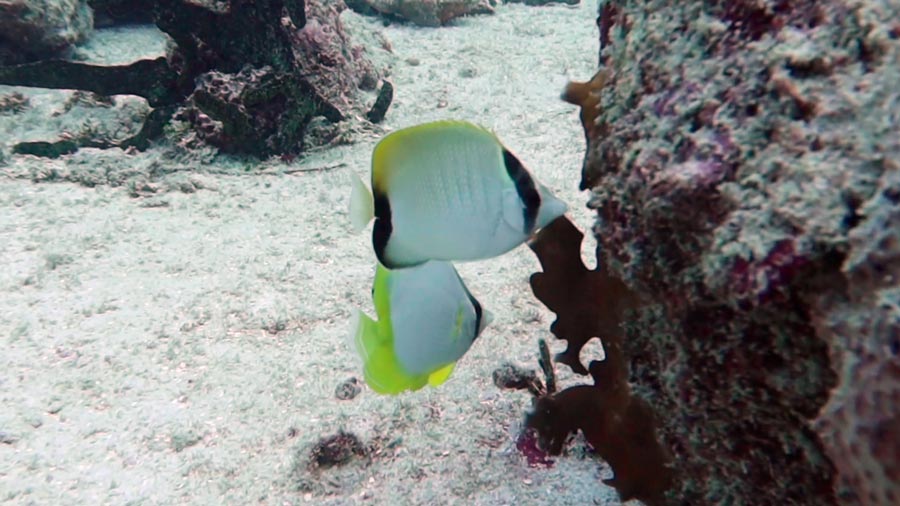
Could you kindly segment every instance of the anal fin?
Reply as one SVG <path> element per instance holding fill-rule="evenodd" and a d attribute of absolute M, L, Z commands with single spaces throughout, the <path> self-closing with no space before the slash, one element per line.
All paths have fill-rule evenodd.
<path fill-rule="evenodd" d="M 432 386 L 437 386 L 447 381 L 452 373 L 457 363 L 453 362 L 429 374 L 428 379 L 428 384 Z"/>

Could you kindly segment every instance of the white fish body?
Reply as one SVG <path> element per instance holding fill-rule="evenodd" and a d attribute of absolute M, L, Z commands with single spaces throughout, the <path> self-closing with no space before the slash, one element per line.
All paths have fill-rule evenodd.
<path fill-rule="evenodd" d="M 491 316 L 468 291 L 450 262 L 432 261 L 411 268 L 392 270 L 377 265 L 373 294 L 378 320 L 374 321 L 362 313 L 354 320 L 353 331 L 355 346 L 363 361 L 366 381 L 373 390 L 382 393 L 396 394 L 406 390 L 416 390 L 427 384 L 436 385 L 446 381 L 458 360 L 468 351 L 474 341 L 491 320 Z"/>
<path fill-rule="evenodd" d="M 372 167 L 373 197 L 355 186 L 351 206 L 351 217 L 355 224 L 369 222 L 369 199 L 376 221 L 373 233 L 373 244 L 380 262 L 391 268 L 413 266 L 431 259 L 453 261 L 485 259 L 500 255 L 518 246 L 536 231 L 564 213 L 567 206 L 542 185 L 534 181 L 515 156 L 505 149 L 493 133 L 469 123 L 454 121 L 439 121 L 397 131 L 385 137 L 374 149 Z"/>

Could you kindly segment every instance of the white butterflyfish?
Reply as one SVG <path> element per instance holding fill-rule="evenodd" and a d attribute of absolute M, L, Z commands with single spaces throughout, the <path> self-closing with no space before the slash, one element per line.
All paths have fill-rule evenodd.
<path fill-rule="evenodd" d="M 416 266 L 429 260 L 466 261 L 496 257 L 522 244 L 538 230 L 565 213 L 568 207 L 548 189 L 533 178 L 515 155 L 506 148 L 492 132 L 468 122 L 444 120 L 402 129 L 385 136 L 374 148 L 371 169 L 371 190 L 357 178 L 353 183 L 350 207 L 351 222 L 355 230 L 361 230 L 374 218 L 372 241 L 377 258 L 385 266 L 392 269 Z"/>
<path fill-rule="evenodd" d="M 430 261 L 412 268 L 389 270 L 378 264 L 372 291 L 377 318 L 376 322 L 364 313 L 356 311 L 352 327 L 354 345 L 363 362 L 365 380 L 374 391 L 387 394 L 397 394 L 409 390 L 417 390 L 428 384 L 436 386 L 447 380 L 459 359 L 467 352 L 474 341 L 493 318 L 469 292 L 451 262 Z"/>

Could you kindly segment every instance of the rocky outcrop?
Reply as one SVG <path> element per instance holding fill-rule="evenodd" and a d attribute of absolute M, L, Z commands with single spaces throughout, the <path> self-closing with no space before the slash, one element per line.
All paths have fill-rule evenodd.
<path fill-rule="evenodd" d="M 526 5 L 533 6 L 540 6 L 558 3 L 563 3 L 569 5 L 575 5 L 580 3 L 580 0 L 506 0 L 507 3 L 522 3 Z"/>
<path fill-rule="evenodd" d="M 392 88 L 370 62 L 363 47 L 352 43 L 339 18 L 344 4 L 314 0 L 232 0 L 226 3 L 181 0 L 156 0 L 146 3 L 157 26 L 175 41 L 167 57 L 114 66 L 57 60 L 40 61 L 28 64 L 0 66 L 0 84 L 84 90 L 106 95 L 124 93 L 142 96 L 154 107 L 140 133 L 113 146 L 143 149 L 163 133 L 163 127 L 175 113 L 194 129 L 178 142 L 191 147 L 198 138 L 231 153 L 247 153 L 262 157 L 276 155 L 292 156 L 303 149 L 307 125 L 318 115 L 335 124 L 347 118 L 369 117 L 371 121 L 381 121 L 390 103 Z M 37 145 L 23 147 L 27 153 L 69 153 L 80 146 L 97 145 L 89 139 L 74 141 L 66 138 L 61 149 L 56 141 Z M 359 90 L 373 91 L 381 84 L 380 92 L 372 108 Z M 98 6 L 122 8 L 127 2 L 97 2 Z"/>
<path fill-rule="evenodd" d="M 92 11 L 84 0 L 0 0 L 0 65 L 6 65 L 29 62 L 56 56 L 86 37 L 93 28 Z"/>
<path fill-rule="evenodd" d="M 592 191 L 603 264 L 644 300 L 625 330 L 623 344 L 633 392 L 650 403 L 660 421 L 659 438 L 673 454 L 677 475 L 666 497 L 669 504 L 785 505 L 792 504 L 889 506 L 900 502 L 900 211 L 900 6 L 889 1 L 726 1 L 603 0 L 600 6 L 601 59 L 606 69 L 591 82 L 570 87 L 567 97 L 581 105 L 588 145 L 581 186 Z"/>
<path fill-rule="evenodd" d="M 367 48 L 353 42 L 340 17 L 344 4 L 319 0 L 261 1 L 232 0 L 227 14 L 204 8 L 187 6 L 183 1 L 157 0 L 160 4 L 157 24 L 178 42 L 177 59 L 183 59 L 182 68 L 209 69 L 197 77 L 196 86 L 181 117 L 189 119 L 201 138 L 227 152 L 253 154 L 259 156 L 296 154 L 303 149 L 308 124 L 316 116 L 322 116 L 334 124 L 348 118 L 363 116 L 368 109 L 359 90 L 374 91 L 383 78 L 366 55 Z M 202 47 L 194 43 L 195 38 L 203 41 Z M 389 92 L 389 83 L 381 89 Z"/>
<path fill-rule="evenodd" d="M 153 23 L 153 9 L 151 4 L 145 0 L 86 0 L 93 11 L 95 27 L 105 27 L 120 24 L 130 24 L 135 23 L 148 24 Z"/>
<path fill-rule="evenodd" d="M 365 14 L 379 14 L 408 21 L 420 26 L 435 27 L 441 26 L 461 16 L 477 14 L 490 14 L 494 12 L 492 4 L 489 0 L 347 0 L 347 5 L 356 11 Z"/>

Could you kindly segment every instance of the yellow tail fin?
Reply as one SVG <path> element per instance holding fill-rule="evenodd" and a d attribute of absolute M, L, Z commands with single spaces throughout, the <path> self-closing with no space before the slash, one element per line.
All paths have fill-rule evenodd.
<path fill-rule="evenodd" d="M 374 215 L 374 202 L 372 194 L 360 177 L 354 173 L 351 176 L 351 193 L 349 211 L 351 225 L 354 233 L 358 233 L 362 231 L 372 219 Z"/>
<path fill-rule="evenodd" d="M 374 391 L 384 394 L 398 394 L 406 390 L 418 390 L 428 383 L 428 377 L 423 375 L 411 375 L 405 372 L 399 363 L 393 349 L 394 341 L 390 330 L 381 333 L 378 323 L 362 312 L 356 312 L 354 327 L 354 341 L 357 352 L 361 356 L 364 363 L 364 375 L 366 382 Z"/>
<path fill-rule="evenodd" d="M 430 374 L 428 380 L 429 385 L 433 386 L 437 386 L 445 382 L 449 378 L 453 371 L 456 364 L 457 363 L 453 362 Z"/>

